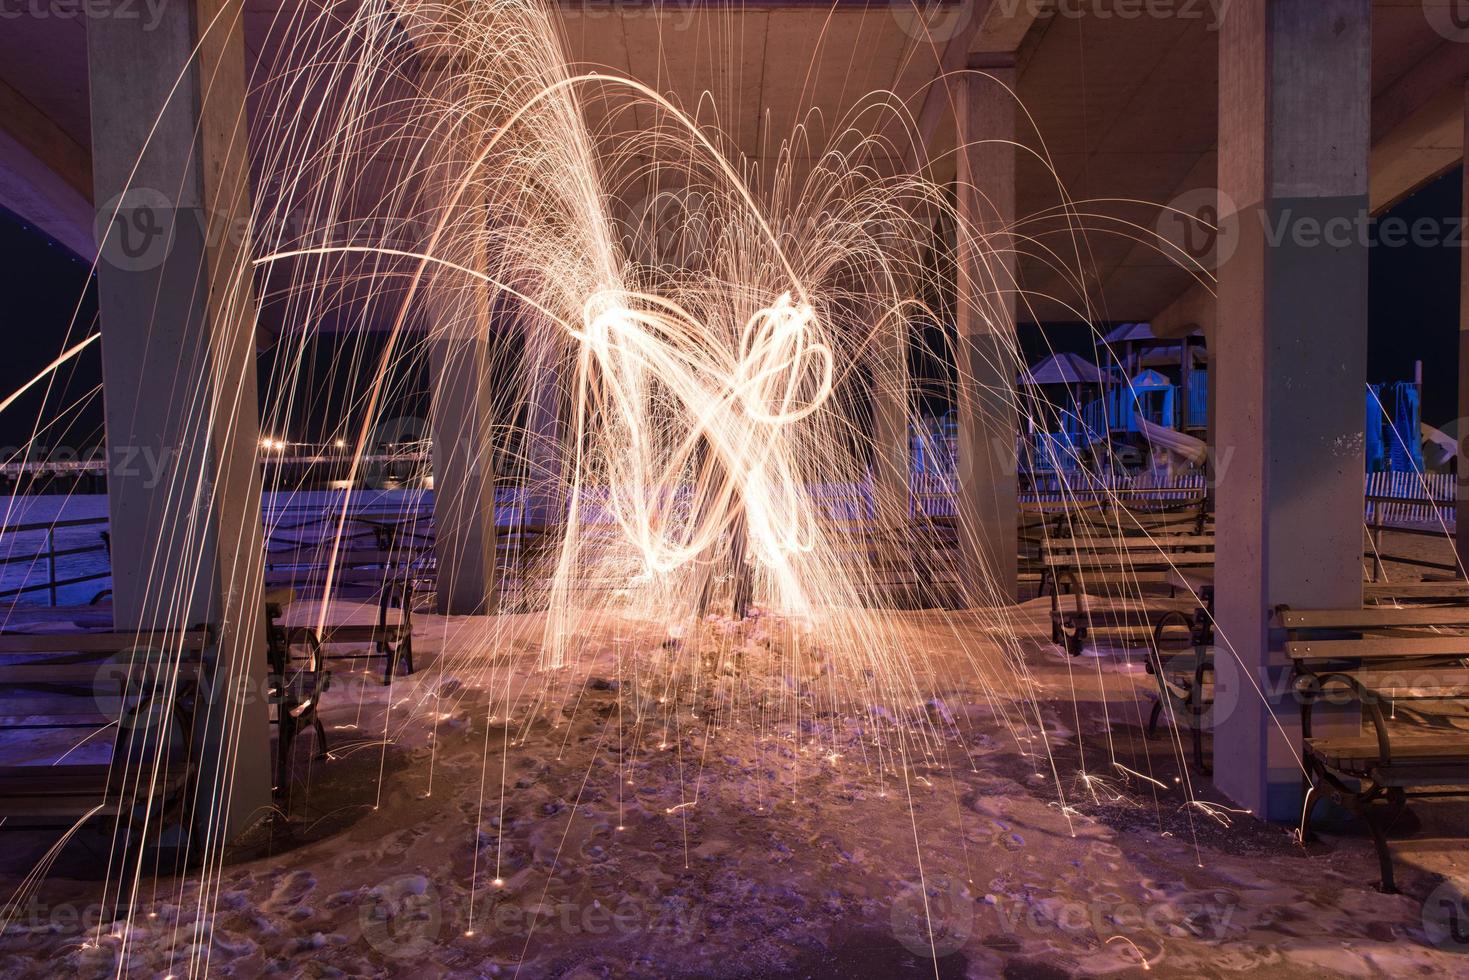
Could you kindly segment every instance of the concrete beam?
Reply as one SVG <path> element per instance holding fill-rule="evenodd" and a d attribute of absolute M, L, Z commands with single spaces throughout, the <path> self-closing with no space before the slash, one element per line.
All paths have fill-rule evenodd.
<path fill-rule="evenodd" d="M 1160 338 L 1180 338 L 1201 329 L 1208 335 L 1212 335 L 1217 321 L 1217 304 L 1215 296 L 1210 287 L 1200 282 L 1196 282 L 1170 304 L 1151 318 L 1150 322 L 1154 335 Z"/>
<path fill-rule="evenodd" d="M 1017 459 L 1014 381 L 1019 368 L 1014 352 L 1017 293 L 1015 244 L 1012 237 L 1016 213 L 1016 100 L 1013 94 L 1016 73 L 1013 63 L 991 58 L 979 65 L 988 75 L 967 74 L 957 86 L 960 142 L 956 191 L 959 217 L 956 301 L 958 376 L 958 449 L 959 510 L 963 576 L 970 603 L 987 605 L 1014 602 L 1017 596 Z"/>
<path fill-rule="evenodd" d="M 966 21 L 945 41 L 941 53 L 935 45 L 936 80 L 926 91 L 922 105 L 916 115 L 917 131 L 915 144 L 905 161 L 905 173 L 914 173 L 928 161 L 952 149 L 952 133 L 939 144 L 939 136 L 955 118 L 958 98 L 945 76 L 955 75 L 964 69 L 973 55 L 992 55 L 1013 56 L 1037 22 L 1049 9 L 1044 2 L 997 3 L 992 0 L 973 0 Z"/>
<path fill-rule="evenodd" d="M 1371 0 L 1261 0 L 1231 6 L 1220 35 L 1219 135 L 1222 200 L 1236 203 L 1240 242 L 1220 268 L 1219 331 L 1211 358 L 1217 384 L 1217 522 L 1224 529 L 1217 544 L 1215 785 L 1255 815 L 1287 821 L 1299 818 L 1298 709 L 1288 693 L 1290 666 L 1269 633 L 1271 609 L 1280 603 L 1302 608 L 1356 608 L 1362 600 L 1363 385 L 1365 381 L 1367 250 L 1351 236 L 1339 246 L 1305 232 L 1340 218 L 1354 221 L 1368 209 Z"/>
<path fill-rule="evenodd" d="M 16 90 L 0 80 L 0 203 L 89 262 L 96 256 L 90 153 Z"/>
<path fill-rule="evenodd" d="M 1444 41 L 1428 56 L 1374 97 L 1371 116 L 1373 145 L 1370 160 L 1370 207 L 1375 215 L 1385 211 L 1429 181 L 1459 164 L 1463 157 L 1463 91 L 1469 80 L 1469 45 Z M 1155 334 L 1161 337 L 1177 337 L 1199 326 L 1210 330 L 1217 319 L 1213 295 L 1206 286 L 1194 282 L 1151 320 Z M 1201 186 L 1193 174 L 1179 189 Z"/>
<path fill-rule="evenodd" d="M 1428 182 L 1452 169 L 1462 157 L 1464 148 L 1460 107 L 1462 94 L 1461 84 L 1453 84 L 1443 90 L 1415 111 L 1373 147 L 1371 157 L 1370 201 L 1374 213 L 1380 213 L 1408 196 Z"/>
<path fill-rule="evenodd" d="M 43 162 L 72 189 L 90 203 L 92 193 L 90 152 L 75 140 L 15 89 L 0 80 L 0 128 L 17 143 Z"/>
<path fill-rule="evenodd" d="M 1469 78 L 1469 44 L 1444 40 L 1428 55 L 1374 97 L 1372 115 L 1371 201 L 1374 212 L 1387 209 L 1434 177 L 1446 172 L 1463 156 L 1462 91 Z"/>
<path fill-rule="evenodd" d="M 90 18 L 87 22 L 95 196 L 106 235 L 98 268 L 115 615 L 118 628 L 178 629 L 208 622 L 217 630 L 196 723 L 199 775 L 194 819 L 208 861 L 217 859 L 219 846 L 270 814 L 272 774 L 263 601 L 263 554 L 255 350 L 255 304 L 242 219 L 250 213 L 246 135 L 244 44 L 238 0 L 196 0 L 162 6 L 150 31 L 139 18 Z"/>
<path fill-rule="evenodd" d="M 1051 9 L 1047 0 L 1033 0 L 1033 2 L 1009 3 L 991 3 L 987 10 L 983 11 L 981 28 L 971 42 L 970 51 L 976 54 L 1008 54 L 1018 51 L 1037 22 L 1050 14 Z"/>

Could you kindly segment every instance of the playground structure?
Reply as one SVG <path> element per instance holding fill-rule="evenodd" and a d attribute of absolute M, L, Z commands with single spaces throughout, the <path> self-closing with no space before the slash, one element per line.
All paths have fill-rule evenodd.
<path fill-rule="evenodd" d="M 1171 473 L 1196 471 L 1206 463 L 1209 422 L 1209 356 L 1200 333 L 1177 340 L 1158 340 L 1147 323 L 1131 323 L 1113 329 L 1098 348 L 1102 367 L 1073 352 L 1054 353 L 1033 365 L 1018 379 L 1018 386 L 1033 405 L 1027 421 L 1030 430 L 1020 434 L 1022 468 L 1033 475 L 1073 473 L 1082 468 L 1102 466 L 1120 474 L 1165 469 Z M 1444 435 L 1421 423 L 1421 370 L 1414 380 L 1368 384 L 1365 391 L 1366 473 L 1415 473 L 1446 469 L 1451 454 L 1434 451 Z M 1432 445 L 1425 464 L 1425 440 Z"/>

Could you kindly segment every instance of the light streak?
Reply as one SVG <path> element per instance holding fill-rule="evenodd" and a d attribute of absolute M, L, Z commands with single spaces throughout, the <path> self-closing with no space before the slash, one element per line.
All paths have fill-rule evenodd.
<path fill-rule="evenodd" d="M 97 331 L 80 342 L 65 350 L 35 376 L 5 398 L 0 403 L 0 413 L 8 408 L 33 387 L 45 379 L 100 338 L 101 334 Z"/>

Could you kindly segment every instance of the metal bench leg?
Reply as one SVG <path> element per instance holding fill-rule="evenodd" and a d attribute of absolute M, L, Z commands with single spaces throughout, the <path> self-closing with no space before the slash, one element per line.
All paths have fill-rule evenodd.
<path fill-rule="evenodd" d="M 1310 842 L 1315 840 L 1314 832 L 1311 827 L 1311 820 L 1313 812 L 1323 795 L 1321 787 L 1312 781 L 1308 786 L 1304 801 L 1299 836 L 1302 843 Z"/>
<path fill-rule="evenodd" d="M 411 633 L 406 633 L 399 638 L 396 644 L 389 647 L 389 651 L 386 656 L 386 663 L 383 684 L 388 685 L 397 674 L 410 675 L 414 673 L 411 644 Z"/>
<path fill-rule="evenodd" d="M 323 724 L 319 716 L 313 710 L 311 722 L 318 742 L 316 758 L 321 759 L 327 757 L 328 747 L 327 739 Z"/>
<path fill-rule="evenodd" d="M 1382 878 L 1378 889 L 1386 894 L 1397 894 L 1392 858 L 1386 839 L 1386 820 L 1373 819 L 1372 812 L 1373 808 L 1369 803 L 1361 810 L 1361 815 L 1372 834 L 1379 861 Z"/>
<path fill-rule="evenodd" d="M 1189 692 L 1188 705 L 1192 722 L 1192 745 L 1195 764 L 1201 773 L 1208 775 L 1212 773 L 1212 767 L 1205 761 L 1203 749 L 1203 716 L 1212 706 L 1212 702 L 1204 703 L 1204 674 L 1206 670 L 1212 671 L 1212 663 L 1207 660 L 1203 649 L 1196 649 L 1194 683 Z"/>
<path fill-rule="evenodd" d="M 411 632 L 404 636 L 400 642 L 399 649 L 399 655 L 402 659 L 403 667 L 403 673 L 409 675 L 413 674 L 415 670 L 412 654 L 412 649 Z"/>
<path fill-rule="evenodd" d="M 1073 657 L 1078 657 L 1082 655 L 1087 634 L 1087 627 L 1085 623 L 1078 620 L 1075 624 L 1073 630 L 1065 635 L 1065 645 L 1068 654 Z"/>
<path fill-rule="evenodd" d="M 1060 588 L 1059 578 L 1053 575 L 1051 582 L 1051 602 L 1052 642 L 1059 645 L 1065 641 L 1062 629 L 1062 618 L 1059 600 Z"/>
<path fill-rule="evenodd" d="M 283 795 L 288 788 L 290 772 L 290 752 L 297 729 L 297 720 L 291 716 L 283 700 L 280 707 L 280 718 L 278 742 L 276 785 L 275 790 L 278 795 Z"/>
<path fill-rule="evenodd" d="M 1163 707 L 1162 695 L 1156 700 L 1152 708 L 1148 724 L 1147 731 L 1148 736 L 1152 737 L 1156 735 L 1157 724 Z"/>

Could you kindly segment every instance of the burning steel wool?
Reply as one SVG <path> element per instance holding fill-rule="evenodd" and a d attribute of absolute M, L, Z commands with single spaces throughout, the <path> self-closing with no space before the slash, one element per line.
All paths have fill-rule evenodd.
<path fill-rule="evenodd" d="M 393 324 L 376 367 L 380 400 L 394 363 L 414 344 L 489 345 L 483 371 L 506 384 L 511 416 L 555 389 L 554 421 L 567 437 L 548 445 L 528 418 L 513 465 L 565 519 L 522 587 L 547 611 L 542 667 L 578 667 L 584 642 L 620 619 L 657 624 L 671 635 L 695 635 L 717 588 L 736 610 L 755 604 L 830 651 L 830 678 L 813 696 L 848 705 L 882 705 L 899 718 L 923 701 L 900 633 L 873 611 L 888 590 L 883 574 L 921 575 L 924 564 L 902 536 L 908 507 L 884 509 L 892 540 L 877 562 L 853 548 L 852 528 L 824 513 L 819 496 L 825 487 L 899 483 L 906 499 L 907 473 L 889 474 L 874 429 L 907 432 L 912 392 L 905 355 L 910 320 L 933 318 L 933 225 L 961 223 L 943 189 L 914 175 L 883 176 L 871 163 L 904 129 L 903 108 L 881 93 L 862 101 L 815 146 L 817 119 L 790 136 L 775 172 L 763 173 L 735 156 L 721 132 L 641 82 L 569 67 L 551 10 L 538 3 L 486 3 L 464 9 L 414 3 L 361 8 L 335 43 L 292 46 L 265 100 L 280 128 L 264 178 L 279 206 L 257 216 L 253 237 L 269 300 L 289 323 L 355 302 L 359 316 Z M 386 169 L 374 220 L 335 218 L 373 168 Z M 294 112 L 308 92 L 348 112 L 304 126 Z M 981 252 L 1012 248 L 1013 230 L 966 235 Z M 999 351 L 1005 376 L 1021 367 L 1013 344 Z M 390 18 L 412 42 L 411 58 L 384 24 Z M 612 123 L 629 115 L 641 120 L 636 131 Z M 357 437 L 358 458 L 367 448 L 370 424 Z"/>

